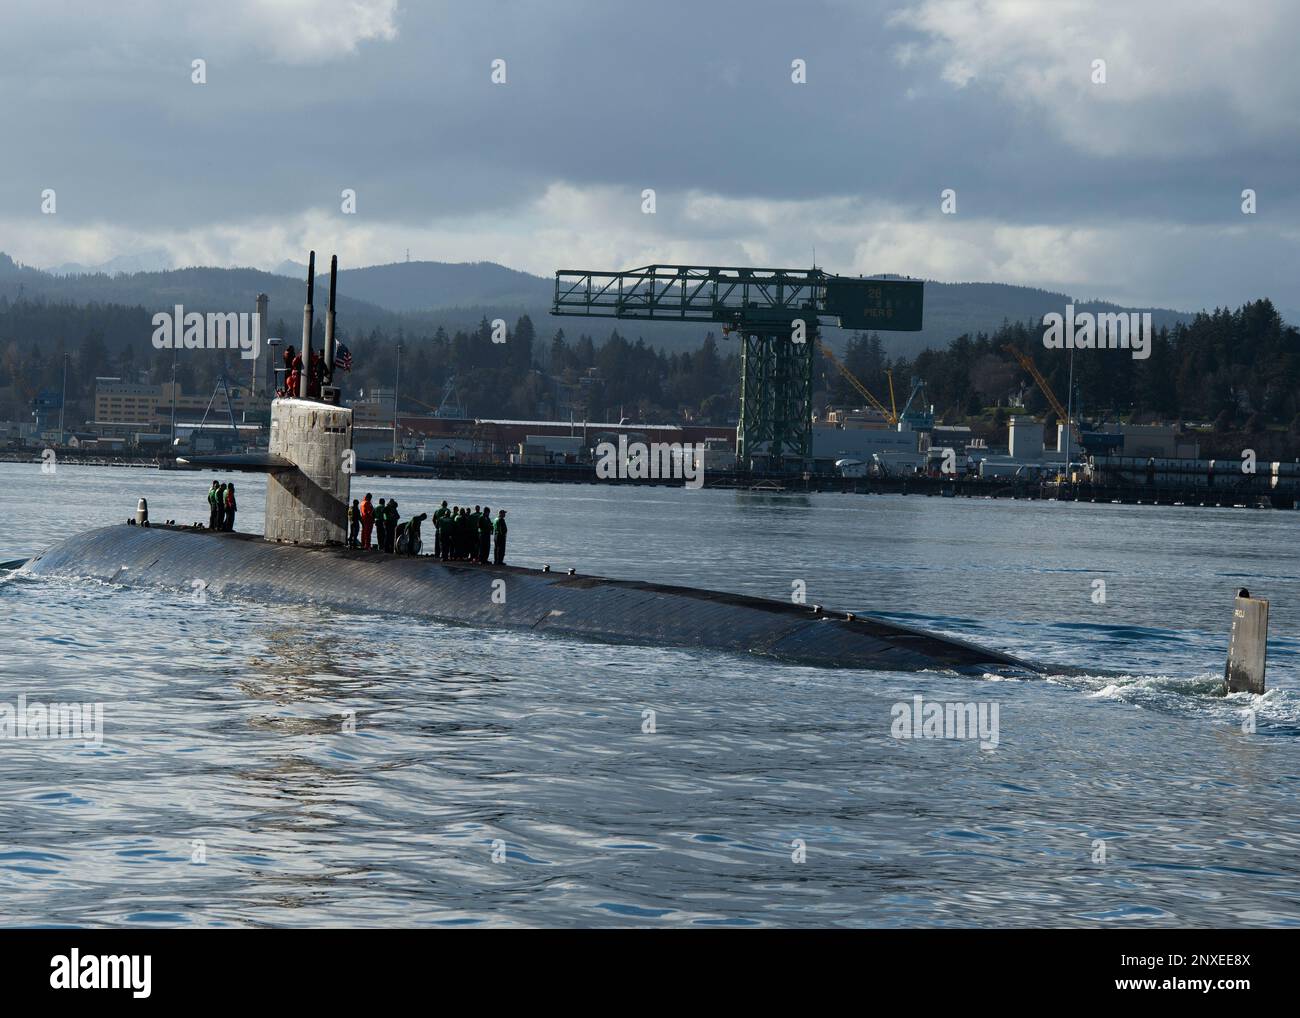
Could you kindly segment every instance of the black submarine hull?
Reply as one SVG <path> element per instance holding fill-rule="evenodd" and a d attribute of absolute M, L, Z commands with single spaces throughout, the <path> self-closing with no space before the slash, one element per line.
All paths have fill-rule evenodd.
<path fill-rule="evenodd" d="M 604 642 L 703 649 L 759 655 L 800 664 L 894 671 L 947 670 L 972 674 L 1034 674 L 1035 666 L 988 649 L 887 622 L 756 597 L 650 583 L 399 556 L 334 547 L 310 547 L 266 542 L 259 536 L 178 528 L 117 525 L 70 537 L 29 561 L 23 569 L 35 575 L 89 578 L 122 585 L 193 591 L 198 580 L 208 594 L 280 603 L 423 617 L 453 624 L 524 630 Z"/>

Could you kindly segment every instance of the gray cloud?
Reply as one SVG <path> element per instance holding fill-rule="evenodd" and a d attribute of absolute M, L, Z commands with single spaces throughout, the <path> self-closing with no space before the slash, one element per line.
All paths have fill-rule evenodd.
<path fill-rule="evenodd" d="M 1286 51 L 1300 17 L 1286 2 L 1258 3 L 1236 17 L 1200 0 L 1133 5 L 1112 0 L 1026 5 L 998 0 L 788 4 L 757 2 L 391 4 L 309 0 L 290 5 L 240 4 L 182 12 L 159 2 L 54 15 L 44 6 L 19 2 L 0 11 L 0 131 L 7 142 L 0 168 L 0 246 L 33 263 L 90 262 L 161 246 L 178 259 L 271 266 L 311 245 L 336 245 L 354 264 L 417 257 L 494 260 L 544 273 L 562 266 L 618 267 L 652 260 L 808 262 L 814 245 L 827 268 L 1054 285 L 1084 295 L 1187 307 L 1235 302 L 1267 292 L 1293 307 L 1300 299 L 1279 267 L 1295 258 L 1298 71 Z M 39 215 L 40 190 L 58 190 L 58 215 Z M 339 214 L 339 191 L 357 189 L 358 216 Z M 941 189 L 958 191 L 958 216 L 939 215 Z M 639 213 L 642 188 L 657 190 L 657 216 Z M 1242 216 L 1240 192 L 1258 191 L 1259 214 Z M 190 84 L 190 61 L 207 60 L 208 84 Z M 790 82 L 792 59 L 807 60 L 808 85 Z M 506 59 L 508 84 L 491 84 L 491 60 Z M 1107 59 L 1107 84 L 1091 84 L 1090 62 Z"/>

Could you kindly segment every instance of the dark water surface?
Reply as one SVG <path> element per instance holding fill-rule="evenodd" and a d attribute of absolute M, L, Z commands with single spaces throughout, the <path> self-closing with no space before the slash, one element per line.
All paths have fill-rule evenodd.
<path fill-rule="evenodd" d="M 1084 673 L 1026 682 L 804 668 L 718 654 L 608 646 L 434 624 L 379 613 L 338 614 L 210 598 L 0 574 L 0 700 L 103 702 L 103 743 L 0 739 L 0 923 L 214 925 L 1300 925 L 1300 543 L 1300 513 L 838 495 L 811 496 L 585 486 L 439 484 L 369 479 L 375 496 L 397 496 L 405 516 L 447 499 L 510 509 L 512 561 L 788 598 L 801 580 L 811 602 L 894 617 Z M 0 560 L 26 556 L 67 534 L 125 519 L 145 494 L 155 520 L 206 518 L 207 474 L 0 463 Z M 1268 694 L 1218 696 L 1233 590 L 1244 584 L 1272 603 Z M 914 698 L 998 705 L 998 746 L 986 752 L 974 740 L 891 738 L 892 710 Z M 261 530 L 263 479 L 239 474 L 240 530 Z M 385 590 L 364 593 L 382 611 Z"/>

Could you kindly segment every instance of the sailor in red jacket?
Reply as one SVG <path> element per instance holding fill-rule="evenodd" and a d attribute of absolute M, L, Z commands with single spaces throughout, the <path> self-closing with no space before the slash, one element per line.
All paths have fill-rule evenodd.
<path fill-rule="evenodd" d="M 303 363 L 301 355 L 295 355 L 287 382 L 287 393 L 290 398 L 299 398 L 300 394 L 300 384 L 303 368 Z"/>
<path fill-rule="evenodd" d="M 371 533 L 375 516 L 371 493 L 366 493 L 360 505 L 361 531 L 361 547 L 368 550 L 371 546 Z"/>
<path fill-rule="evenodd" d="M 310 353 L 310 365 L 307 377 L 307 397 L 311 399 L 319 399 L 321 394 L 321 382 L 323 367 L 323 358 L 314 348 Z"/>
<path fill-rule="evenodd" d="M 285 349 L 283 355 L 283 361 L 285 370 L 284 383 L 284 387 L 277 393 L 282 397 L 289 397 L 296 394 L 290 392 L 290 377 L 293 372 L 293 363 L 295 356 L 295 350 L 292 345 L 288 345 Z"/>

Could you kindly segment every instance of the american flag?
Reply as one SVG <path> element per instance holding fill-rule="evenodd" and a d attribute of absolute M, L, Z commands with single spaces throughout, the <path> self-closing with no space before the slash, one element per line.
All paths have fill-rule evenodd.
<path fill-rule="evenodd" d="M 335 359 L 336 366 L 346 371 L 352 371 L 352 356 L 350 350 L 344 345 L 340 343 L 336 352 Z"/>

